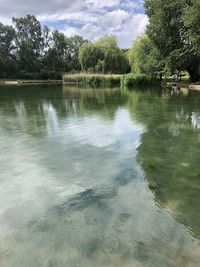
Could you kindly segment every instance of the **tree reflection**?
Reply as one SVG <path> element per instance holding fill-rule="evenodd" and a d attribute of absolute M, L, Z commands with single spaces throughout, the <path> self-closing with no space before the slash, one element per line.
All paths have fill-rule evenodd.
<path fill-rule="evenodd" d="M 0 112 L 1 126 L 5 129 L 19 130 L 27 134 L 30 134 L 36 136 L 43 136 L 47 135 L 49 123 L 55 125 L 57 121 L 66 120 L 71 116 L 97 115 L 107 119 L 113 120 L 117 109 L 122 106 L 127 102 L 127 96 L 121 94 L 120 89 L 100 89 L 102 88 L 95 89 L 91 89 L 71 87 L 64 87 L 57 85 L 49 86 L 35 85 L 33 86 L 5 87 L 0 92 Z"/>
<path fill-rule="evenodd" d="M 151 190 L 155 191 L 155 196 L 161 205 L 173 211 L 177 217 L 185 223 L 196 235 L 200 235 L 200 216 L 199 212 L 200 200 L 199 196 L 200 190 L 200 167 L 199 162 L 200 158 L 199 154 L 200 148 L 200 126 L 199 122 L 200 114 L 200 97 L 199 93 L 191 92 L 186 96 L 182 94 L 172 96 L 165 91 L 163 94 L 153 92 L 148 90 L 145 92 L 139 91 L 129 92 L 129 109 L 133 117 L 145 125 L 146 131 L 142 134 L 141 143 L 138 149 L 138 160 L 143 168 Z"/>

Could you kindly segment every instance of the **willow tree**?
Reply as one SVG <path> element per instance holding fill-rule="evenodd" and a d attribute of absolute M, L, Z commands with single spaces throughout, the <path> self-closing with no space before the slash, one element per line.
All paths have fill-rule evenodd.
<path fill-rule="evenodd" d="M 117 46 L 117 41 L 115 36 L 113 35 L 106 35 L 102 37 L 97 41 L 96 41 L 95 45 L 102 48 L 107 49 L 115 49 Z"/>
<path fill-rule="evenodd" d="M 79 60 L 83 71 L 87 71 L 91 69 L 95 70 L 95 66 L 97 65 L 99 60 L 103 60 L 103 52 L 101 48 L 91 43 L 86 43 L 80 48 L 79 53 Z"/>
<path fill-rule="evenodd" d="M 125 73 L 130 70 L 129 69 L 129 64 L 126 52 L 122 51 L 117 45 L 117 41 L 115 37 L 113 36 L 105 36 L 101 38 L 97 41 L 98 42 L 85 44 L 80 48 L 79 53 L 79 58 L 82 68 L 82 70 L 87 71 L 88 69 L 91 70 L 98 72 L 107 73 Z"/>

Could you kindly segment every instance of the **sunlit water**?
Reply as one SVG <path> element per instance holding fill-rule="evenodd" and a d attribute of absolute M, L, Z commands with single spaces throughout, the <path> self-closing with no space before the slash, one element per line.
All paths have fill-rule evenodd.
<path fill-rule="evenodd" d="M 195 267 L 200 266 L 200 153 L 200 93 L 184 91 L 174 95 L 170 91 L 152 90 L 86 89 L 70 88 L 59 86 L 28 86 L 24 87 L 0 87 L 0 267 L 7 267 L 148 267 Z"/>

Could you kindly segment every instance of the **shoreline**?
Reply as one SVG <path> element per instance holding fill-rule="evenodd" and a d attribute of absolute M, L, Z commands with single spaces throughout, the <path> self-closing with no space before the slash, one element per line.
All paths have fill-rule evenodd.
<path fill-rule="evenodd" d="M 63 80 L 0 80 L 0 85 L 21 85 L 28 84 L 26 85 L 31 84 L 63 84 Z"/>
<path fill-rule="evenodd" d="M 160 85 L 163 87 L 171 88 L 175 87 L 184 88 L 189 90 L 200 91 L 200 83 L 191 83 L 187 82 L 189 83 L 185 82 L 164 82 Z"/>
<path fill-rule="evenodd" d="M 76 85 L 83 85 L 88 83 L 88 81 L 84 79 L 84 75 L 79 79 L 75 79 L 80 75 L 68 75 L 70 76 L 65 75 L 63 80 L 0 80 L 0 86 L 7 85 L 24 85 L 51 84 L 55 84 Z M 94 84 L 98 83 L 111 86 L 112 84 L 120 86 L 121 81 L 120 81 L 123 75 L 98 75 L 92 74 L 94 75 L 87 75 L 90 77 L 97 78 L 97 82 L 93 80 Z M 184 88 L 190 90 L 196 91 L 200 91 L 200 83 L 179 82 L 162 82 L 161 85 L 162 88 L 171 88 L 175 87 L 180 88 Z M 68 78 L 69 76 L 69 79 L 65 79 Z M 103 77 L 104 79 L 101 78 Z"/>

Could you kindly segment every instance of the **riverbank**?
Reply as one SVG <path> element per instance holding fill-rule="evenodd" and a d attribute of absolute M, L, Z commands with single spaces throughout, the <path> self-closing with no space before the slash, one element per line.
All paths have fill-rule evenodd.
<path fill-rule="evenodd" d="M 162 85 L 162 87 L 166 87 L 171 88 L 175 87 L 179 88 L 183 88 L 191 90 L 200 91 L 200 83 L 196 83 L 182 82 L 163 82 Z"/>
<path fill-rule="evenodd" d="M 61 84 L 64 82 L 61 80 L 0 80 L 0 85 L 16 85 L 31 84 Z"/>

